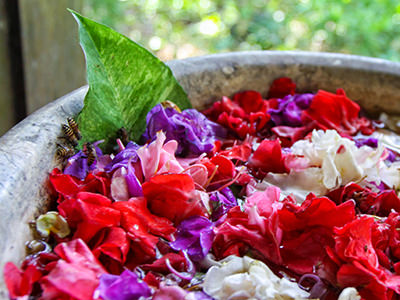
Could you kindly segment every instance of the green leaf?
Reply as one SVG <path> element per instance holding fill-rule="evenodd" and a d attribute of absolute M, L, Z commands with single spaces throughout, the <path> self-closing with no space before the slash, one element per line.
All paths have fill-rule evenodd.
<path fill-rule="evenodd" d="M 182 109 L 190 108 L 191 104 L 186 94 L 173 75 L 169 67 L 147 50 L 121 34 L 104 25 L 100 24 L 82 16 L 76 12 L 70 10 L 79 24 L 79 30 L 80 42 L 86 57 L 87 73 L 89 89 L 84 101 L 84 107 L 78 117 L 78 122 L 82 137 L 82 141 L 93 141 L 105 139 L 104 148 L 109 147 L 116 137 L 118 129 L 124 127 L 128 130 L 131 139 L 138 140 L 143 132 L 146 124 L 145 117 L 154 105 L 165 100 L 171 100 Z"/>

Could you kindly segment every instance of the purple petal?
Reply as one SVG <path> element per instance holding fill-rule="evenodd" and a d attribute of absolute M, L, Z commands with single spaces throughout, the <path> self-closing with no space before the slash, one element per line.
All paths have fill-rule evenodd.
<path fill-rule="evenodd" d="M 137 275 L 129 270 L 125 270 L 121 275 L 102 274 L 100 278 L 100 283 L 95 293 L 103 299 L 106 300 L 136 300 L 142 297 L 147 297 L 151 296 L 151 290 L 146 283 L 138 279 Z"/>
<path fill-rule="evenodd" d="M 276 126 L 282 125 L 294 127 L 302 125 L 301 118 L 302 111 L 309 107 L 314 96 L 315 95 L 306 93 L 304 94 L 298 94 L 285 96 L 283 99 L 278 99 L 278 109 L 269 109 L 268 112 L 271 116 L 271 120 L 275 123 Z"/>
<path fill-rule="evenodd" d="M 388 149 L 387 148 L 388 154 L 388 158 L 387 156 L 386 160 L 393 163 L 395 160 L 396 162 L 397 156 L 393 151 L 392 151 Z"/>
<path fill-rule="evenodd" d="M 175 236 L 175 241 L 170 243 L 170 245 L 173 249 L 187 251 L 191 259 L 195 261 L 199 261 L 204 258 L 211 248 L 214 235 L 213 228 L 214 226 L 212 222 L 206 218 L 201 216 L 195 216 L 187 219 L 181 222 L 177 229 Z"/>
<path fill-rule="evenodd" d="M 225 215 L 226 212 L 231 208 L 235 206 L 237 206 L 237 201 L 232 192 L 228 187 L 227 187 L 219 191 L 211 193 L 210 198 L 210 200 L 214 207 L 211 218 L 214 221 L 218 220 L 221 216 Z"/>
<path fill-rule="evenodd" d="M 305 274 L 299 279 L 298 283 L 299 287 L 305 290 L 309 290 L 311 299 L 322 299 L 325 294 L 327 293 L 328 289 L 327 285 L 322 281 L 320 277 L 314 274 Z M 311 288 L 307 287 L 309 286 L 302 285 L 308 281 L 310 286 L 311 283 Z"/>
<path fill-rule="evenodd" d="M 86 178 L 87 174 L 92 167 L 93 169 L 95 165 L 95 161 L 89 168 L 87 161 L 87 158 L 85 154 L 81 151 L 79 151 L 79 152 L 70 158 L 68 159 L 68 163 L 64 170 L 64 174 L 71 175 L 83 180 Z"/>
<path fill-rule="evenodd" d="M 136 197 L 143 196 L 143 192 L 141 184 L 137 177 L 135 173 L 135 169 L 133 167 L 131 163 L 128 164 L 127 173 L 125 177 L 125 178 L 128 188 L 129 193 L 131 197 Z"/>
<path fill-rule="evenodd" d="M 216 138 L 226 136 L 226 130 L 221 126 L 209 120 L 202 114 L 196 110 L 192 109 L 188 109 L 180 113 L 171 108 L 164 108 L 159 104 L 154 107 L 147 115 L 147 126 L 143 137 L 148 141 L 154 140 L 158 131 L 162 130 L 166 135 L 166 141 L 175 140 L 178 142 L 178 148 L 176 153 L 182 155 L 186 155 L 190 154 L 197 155 L 210 152 L 213 149 Z"/>
<path fill-rule="evenodd" d="M 116 169 L 121 167 L 125 167 L 127 168 L 129 160 L 133 163 L 137 161 L 138 160 L 137 151 L 140 147 L 140 146 L 133 142 L 129 142 L 124 150 L 123 150 L 116 155 L 110 164 L 108 164 L 105 168 L 107 172 L 112 172 Z"/>
<path fill-rule="evenodd" d="M 358 139 L 354 140 L 357 147 L 359 148 L 365 145 L 366 145 L 372 148 L 377 148 L 378 146 L 378 140 L 375 138 L 361 138 L 363 139 Z"/>

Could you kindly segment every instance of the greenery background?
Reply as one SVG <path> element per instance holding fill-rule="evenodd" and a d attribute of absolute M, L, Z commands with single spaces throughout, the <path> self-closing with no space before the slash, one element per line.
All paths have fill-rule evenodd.
<path fill-rule="evenodd" d="M 298 1 L 286 0 L 250 0 L 244 1 L 222 0 L 213 1 L 207 0 L 86 0 L 83 13 L 89 17 L 110 26 L 151 50 L 161 59 L 166 60 L 219 52 L 250 50 L 297 50 L 339 52 L 384 58 L 396 61 L 400 61 L 400 2 L 393 0 L 302 0 Z"/>

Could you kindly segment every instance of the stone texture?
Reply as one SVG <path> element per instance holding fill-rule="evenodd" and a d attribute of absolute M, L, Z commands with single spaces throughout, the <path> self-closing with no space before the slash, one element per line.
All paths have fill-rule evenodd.
<path fill-rule="evenodd" d="M 315 91 L 320 88 L 332 91 L 343 87 L 351 99 L 358 101 L 371 115 L 383 111 L 400 114 L 400 64 L 378 59 L 354 56 L 324 53 L 288 52 L 258 52 L 248 52 L 221 54 L 169 62 L 168 64 L 188 94 L 195 108 L 203 108 L 223 95 L 231 95 L 235 92 L 246 89 L 253 89 L 265 94 L 273 79 L 284 76 L 291 77 L 298 85 L 299 91 Z M 24 244 L 30 237 L 28 222 L 45 209 L 49 200 L 47 189 L 47 176 L 56 163 L 54 156 L 57 138 L 61 133 L 61 123 L 65 122 L 67 117 L 76 115 L 82 107 L 87 87 L 83 87 L 47 105 L 31 115 L 14 127 L 0 139 L 0 254 L 0 272 L 7 261 L 20 262 L 24 256 Z M 0 280 L 0 299 L 8 299 L 3 280 Z"/>

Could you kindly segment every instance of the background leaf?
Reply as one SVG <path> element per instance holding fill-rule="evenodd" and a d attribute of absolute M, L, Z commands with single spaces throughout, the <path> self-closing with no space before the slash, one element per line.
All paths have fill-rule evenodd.
<path fill-rule="evenodd" d="M 138 140 L 143 132 L 146 124 L 145 117 L 149 110 L 158 103 L 165 100 L 173 101 L 182 109 L 190 108 L 191 104 L 186 94 L 174 77 L 170 68 L 148 51 L 128 38 L 106 26 L 102 25 L 71 11 L 79 25 L 80 42 L 86 57 L 87 73 L 89 89 L 84 101 L 84 107 L 78 117 L 78 121 L 82 136 L 82 140 L 92 142 L 96 140 L 105 139 L 103 147 L 107 147 L 116 137 L 118 129 L 125 127 L 128 131 L 131 139 Z"/>

